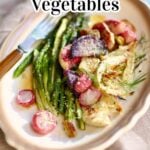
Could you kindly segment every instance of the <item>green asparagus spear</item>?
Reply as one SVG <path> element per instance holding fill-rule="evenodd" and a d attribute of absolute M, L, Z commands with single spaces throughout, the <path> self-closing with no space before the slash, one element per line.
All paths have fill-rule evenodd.
<path fill-rule="evenodd" d="M 43 104 L 40 99 L 39 93 L 38 93 L 36 80 L 33 72 L 33 77 L 32 81 L 33 85 L 33 89 L 35 93 L 36 97 L 36 102 L 38 109 L 43 110 L 44 110 L 44 108 Z M 33 61 L 34 63 L 37 58 L 39 54 L 39 52 L 37 49 L 33 51 L 33 59 L 34 57 Z"/>
<path fill-rule="evenodd" d="M 59 111 L 58 109 L 59 101 L 60 96 L 59 98 L 61 91 L 61 79 L 59 78 L 57 78 L 55 86 L 55 90 L 54 88 L 55 92 L 53 92 L 53 104 L 55 108 L 55 109 Z"/>
<path fill-rule="evenodd" d="M 37 87 L 37 85 L 35 79 L 33 77 L 33 90 L 35 91 L 36 99 L 36 103 L 39 110 L 44 110 L 44 107 L 42 102 L 41 102 L 39 94 L 36 87 Z"/>
<path fill-rule="evenodd" d="M 69 22 L 69 19 L 65 18 L 63 18 L 56 34 L 55 41 L 54 39 L 54 44 L 51 54 L 51 58 L 50 73 L 50 79 L 49 83 L 50 87 L 49 86 L 50 95 L 51 95 L 53 90 L 54 84 L 56 77 L 56 67 L 58 55 L 60 47 L 61 42 L 61 38 L 63 34 L 66 29 Z"/>
<path fill-rule="evenodd" d="M 15 70 L 13 74 L 13 77 L 16 78 L 18 77 L 23 73 L 27 66 L 28 66 L 32 63 L 33 57 L 33 52 L 31 52 L 31 53 L 27 55 L 21 63 Z M 34 52 L 34 50 L 37 51 L 38 51 L 45 45 L 46 41 L 47 40 L 43 40 L 38 47 L 33 50 Z"/>
<path fill-rule="evenodd" d="M 55 38 L 56 32 L 57 34 L 57 29 L 59 26 L 60 22 L 59 22 L 54 29 L 48 36 L 46 39 L 46 43 L 44 47 L 39 51 L 38 55 L 34 56 L 33 67 L 33 72 L 35 81 L 34 81 L 36 85 L 37 89 L 37 91 L 39 95 L 41 101 L 37 103 L 39 103 L 43 105 L 43 109 L 51 110 L 51 111 L 53 110 L 52 105 L 50 102 L 50 96 L 48 92 L 49 73 L 49 64 L 50 60 L 49 58 L 49 54 Z"/>
<path fill-rule="evenodd" d="M 72 42 L 78 35 L 79 30 L 85 25 L 82 25 L 86 22 L 84 22 L 85 18 L 83 13 L 81 13 L 76 16 L 78 17 L 76 17 L 74 22 L 72 26 L 72 32 L 70 37 L 70 41 L 68 42 Z"/>
<path fill-rule="evenodd" d="M 69 121 L 71 121 L 75 119 L 75 100 L 72 92 L 68 89 L 67 88 L 65 92 L 66 98 L 66 106 L 65 119 Z"/>
<path fill-rule="evenodd" d="M 75 104 L 76 102 L 76 114 L 77 120 L 76 118 L 79 129 L 84 130 L 85 130 L 85 123 L 82 118 L 83 114 L 82 110 L 78 101 L 76 100 Z"/>
<path fill-rule="evenodd" d="M 54 46 L 52 50 L 52 55 L 51 55 L 53 59 L 54 64 L 57 59 L 59 51 L 61 40 L 61 38 L 63 34 L 66 29 L 69 22 L 69 21 L 67 18 L 63 18 L 59 28 L 56 34 L 56 37 L 54 42 Z"/>
<path fill-rule="evenodd" d="M 45 53 L 49 50 L 50 46 L 50 41 L 48 41 L 46 45 L 45 45 L 43 49 L 37 57 L 37 58 L 34 62 L 33 69 L 34 67 L 34 77 L 36 81 L 36 84 L 39 95 L 43 104 L 45 109 L 50 110 L 52 109 L 52 107 L 49 102 L 50 101 L 49 98 L 50 98 L 48 94 L 46 93 L 45 93 L 43 80 L 42 76 L 43 78 L 43 72 L 42 74 L 43 69 L 42 66 L 43 60 Z"/>
<path fill-rule="evenodd" d="M 65 112 L 65 104 L 66 98 L 64 88 L 65 87 L 61 86 L 61 89 L 59 103 L 59 112 L 62 114 L 66 113 Z"/>
<path fill-rule="evenodd" d="M 47 53 L 45 53 L 43 57 L 43 61 L 41 62 L 43 62 L 42 67 L 42 71 L 43 79 L 44 89 L 46 94 L 49 95 L 48 88 L 49 72 L 49 54 Z"/>
<path fill-rule="evenodd" d="M 81 14 L 78 14 L 74 17 L 73 18 L 68 26 L 67 30 L 65 32 L 62 38 L 61 49 L 69 43 L 76 37 L 77 37 L 79 29 L 82 27 L 82 23 L 83 23 L 85 17 L 84 17 L 83 13 L 79 13 Z"/>
<path fill-rule="evenodd" d="M 33 57 L 33 53 L 30 53 L 23 61 L 16 69 L 13 74 L 13 77 L 16 78 L 20 76 L 21 74 L 29 64 L 31 64 Z"/>
<path fill-rule="evenodd" d="M 62 114 L 66 113 L 65 112 L 65 107 L 66 103 L 65 105 L 66 98 L 65 91 L 66 79 L 68 78 L 64 77 L 62 80 L 61 85 L 60 89 L 61 87 L 60 96 L 59 102 L 59 106 L 58 110 L 59 108 L 59 113 Z"/>

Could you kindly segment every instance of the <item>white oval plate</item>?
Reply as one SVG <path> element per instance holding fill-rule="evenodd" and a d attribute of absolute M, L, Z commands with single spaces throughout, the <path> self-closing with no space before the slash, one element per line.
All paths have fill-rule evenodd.
<path fill-rule="evenodd" d="M 150 104 L 150 95 L 149 93 L 150 89 L 148 80 L 142 83 L 135 94 L 131 97 L 124 104 L 123 102 L 124 111 L 117 119 L 113 121 L 112 125 L 109 126 L 103 129 L 97 129 L 90 127 L 85 131 L 80 131 L 77 137 L 73 139 L 67 138 L 64 133 L 61 126 L 58 126 L 56 130 L 50 134 L 46 136 L 40 136 L 34 133 L 30 127 L 29 121 L 30 122 L 33 114 L 36 110 L 36 107 L 32 107 L 28 109 L 24 109 L 20 107 L 15 104 L 15 98 L 16 94 L 21 87 L 19 79 L 13 79 L 12 74 L 14 70 L 19 63 L 19 61 L 3 78 L 0 82 L 0 125 L 6 136 L 6 139 L 9 144 L 17 149 L 22 150 L 48 150 L 62 149 L 66 150 L 85 149 L 85 150 L 92 149 L 105 149 L 118 139 L 122 134 L 126 132 L 134 126 L 139 118 L 145 113 L 148 108 Z M 150 37 L 150 11 L 148 7 L 140 1 L 134 0 L 121 0 L 121 12 L 114 14 L 110 13 L 104 14 L 109 18 L 128 19 L 136 26 L 139 37 L 144 33 L 148 40 Z M 3 59 L 12 49 L 16 48 L 18 44 L 26 38 L 27 36 L 36 25 L 38 23 L 44 18 L 45 14 L 37 14 L 33 13 L 27 18 L 17 27 L 15 31 L 10 34 L 10 35 L 4 43 L 0 52 L 0 59 Z M 150 57 L 146 60 L 141 69 L 145 72 L 149 72 L 150 61 Z M 24 73 L 23 78 L 25 79 L 29 77 L 28 73 Z M 30 84 L 24 86 L 29 88 L 30 88 Z M 150 50 L 147 53 L 149 56 Z"/>

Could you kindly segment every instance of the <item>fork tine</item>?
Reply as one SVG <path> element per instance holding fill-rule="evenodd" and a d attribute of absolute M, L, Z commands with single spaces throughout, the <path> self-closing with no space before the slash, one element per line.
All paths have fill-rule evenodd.
<path fill-rule="evenodd" d="M 33 35 L 36 39 L 40 39 L 45 37 L 48 33 L 47 31 L 50 31 L 52 29 L 53 25 L 57 23 L 60 18 L 61 17 L 54 18 L 56 17 L 52 17 L 49 15 L 48 14 L 38 26 L 33 33 Z"/>
<path fill-rule="evenodd" d="M 47 15 L 39 25 L 39 29 L 40 27 L 41 29 L 45 27 L 46 25 L 47 27 L 47 23 L 52 22 L 54 22 L 52 21 L 56 18 L 54 18 L 49 15 Z"/>
<path fill-rule="evenodd" d="M 44 35 L 48 34 L 45 32 L 48 31 L 52 28 L 52 24 L 50 22 L 50 24 L 46 26 L 42 29 L 42 33 L 43 32 L 46 34 Z"/>
<path fill-rule="evenodd" d="M 48 27 L 46 26 L 52 26 L 56 21 L 56 19 L 54 18 L 50 18 L 46 20 L 44 24 L 40 27 L 42 30 L 46 28 Z"/>
<path fill-rule="evenodd" d="M 51 19 L 51 18 L 48 20 L 47 21 L 45 24 L 46 25 L 42 27 L 42 30 L 46 30 L 47 29 L 53 25 L 55 21 L 55 19 Z"/>
<path fill-rule="evenodd" d="M 60 19 L 59 18 L 49 17 L 45 20 L 45 23 L 41 28 L 42 31 L 44 31 L 51 27 L 54 23 L 58 23 L 56 22 Z"/>
<path fill-rule="evenodd" d="M 39 26 L 39 28 L 43 28 L 49 21 L 50 20 L 49 16 L 47 17 L 43 20 Z"/>
<path fill-rule="evenodd" d="M 40 29 L 43 25 L 44 24 L 45 24 L 46 19 L 47 21 L 48 15 L 40 22 L 39 27 Z"/>

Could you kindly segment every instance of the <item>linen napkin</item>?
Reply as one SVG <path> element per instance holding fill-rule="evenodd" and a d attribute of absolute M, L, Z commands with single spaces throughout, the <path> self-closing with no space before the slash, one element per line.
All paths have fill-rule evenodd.
<path fill-rule="evenodd" d="M 0 1 L 0 44 L 1 46 L 2 42 L 7 35 L 13 30 L 22 19 L 32 11 L 33 11 L 32 6 L 30 2 L 30 0 L 2 0 L 4 1 Z"/>

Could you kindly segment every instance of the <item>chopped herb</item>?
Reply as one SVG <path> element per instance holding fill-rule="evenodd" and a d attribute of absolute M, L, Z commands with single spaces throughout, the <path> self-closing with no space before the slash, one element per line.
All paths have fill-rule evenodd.
<path fill-rule="evenodd" d="M 129 90 L 130 90 L 134 89 L 137 85 L 146 79 L 146 74 L 144 74 L 138 77 L 133 81 L 131 83 L 123 82 L 123 86 L 129 88 Z"/>

